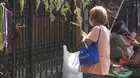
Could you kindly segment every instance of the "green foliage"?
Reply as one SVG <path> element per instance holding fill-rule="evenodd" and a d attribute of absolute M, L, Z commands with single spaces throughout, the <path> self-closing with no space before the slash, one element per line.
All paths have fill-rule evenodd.
<path fill-rule="evenodd" d="M 54 0 L 50 0 L 49 11 L 50 12 L 51 12 L 55 9 Z"/>
<path fill-rule="evenodd" d="M 19 0 L 20 6 L 20 10 L 21 16 L 24 8 L 25 1 L 23 0 Z"/>
<path fill-rule="evenodd" d="M 55 4 L 54 2 L 56 10 L 57 11 L 59 11 L 62 6 L 62 4 L 61 0 L 55 0 Z"/>
<path fill-rule="evenodd" d="M 50 20 L 52 23 L 55 19 L 55 17 L 51 11 L 50 13 Z"/>
<path fill-rule="evenodd" d="M 89 4 L 90 0 L 81 0 L 83 5 L 83 10 L 85 10 L 86 6 Z"/>
<path fill-rule="evenodd" d="M 44 2 L 45 7 L 45 11 L 50 13 L 50 18 L 51 22 L 55 20 L 55 15 L 52 13 L 57 12 L 59 11 L 61 14 L 62 15 L 66 18 L 64 19 L 67 20 L 67 14 L 69 13 L 73 13 L 77 15 L 78 16 L 80 16 L 79 12 L 80 14 L 81 10 L 77 7 L 76 2 L 76 0 L 74 0 L 74 4 L 76 5 L 70 5 L 67 1 L 61 0 L 43 0 Z M 22 16 L 23 8 L 24 10 L 24 5 L 25 1 L 23 0 L 19 0 L 20 6 L 20 12 Z M 90 0 L 81 0 L 81 1 L 83 5 L 83 11 L 89 3 Z M 36 11 L 37 11 L 39 7 L 41 2 L 39 1 L 41 0 L 36 0 Z M 74 11 L 75 12 L 72 12 L 71 7 L 71 6 L 75 6 L 76 7 Z"/>
<path fill-rule="evenodd" d="M 40 4 L 40 0 L 36 0 L 36 12 L 38 9 Z"/>
<path fill-rule="evenodd" d="M 48 11 L 49 7 L 49 0 L 44 0 L 45 7 L 45 11 Z"/>
<path fill-rule="evenodd" d="M 61 14 L 65 17 L 65 20 L 67 20 L 66 15 L 67 17 L 67 13 L 69 9 L 68 8 L 64 8 L 64 5 L 61 10 Z"/>

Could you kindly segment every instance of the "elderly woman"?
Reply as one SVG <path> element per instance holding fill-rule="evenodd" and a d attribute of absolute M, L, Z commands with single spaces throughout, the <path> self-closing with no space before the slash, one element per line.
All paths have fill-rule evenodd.
<path fill-rule="evenodd" d="M 99 57 L 100 61 L 96 64 L 92 65 L 89 65 L 85 66 L 87 65 L 82 66 L 82 71 L 84 74 L 85 76 L 86 74 L 85 78 L 105 78 L 105 74 L 106 76 L 109 72 L 110 64 L 110 31 L 106 28 L 108 27 L 104 26 L 107 22 L 108 20 L 107 11 L 101 6 L 97 6 L 93 8 L 90 11 L 90 23 L 93 28 L 92 29 L 89 34 L 88 34 L 86 38 L 86 43 L 87 41 L 88 46 L 94 45 L 97 40 L 98 40 L 98 47 Z"/>

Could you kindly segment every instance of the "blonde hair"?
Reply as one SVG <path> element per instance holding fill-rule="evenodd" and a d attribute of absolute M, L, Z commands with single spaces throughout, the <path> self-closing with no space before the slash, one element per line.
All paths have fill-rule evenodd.
<path fill-rule="evenodd" d="M 90 11 L 90 18 L 94 20 L 94 21 L 103 25 L 104 25 L 108 22 L 108 18 L 106 9 L 104 7 L 100 6 L 97 6 L 93 7 Z"/>

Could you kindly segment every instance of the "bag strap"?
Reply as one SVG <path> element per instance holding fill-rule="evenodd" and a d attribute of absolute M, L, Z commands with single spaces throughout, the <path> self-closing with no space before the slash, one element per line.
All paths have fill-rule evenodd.
<path fill-rule="evenodd" d="M 84 41 L 85 47 L 88 49 L 89 48 L 87 43 L 85 39 Z M 100 37 L 101 31 L 101 26 L 100 28 L 98 38 L 96 42 L 98 42 L 98 41 Z"/>
<path fill-rule="evenodd" d="M 101 31 L 101 26 L 99 32 L 99 33 L 97 41 L 97 43 L 100 37 Z"/>

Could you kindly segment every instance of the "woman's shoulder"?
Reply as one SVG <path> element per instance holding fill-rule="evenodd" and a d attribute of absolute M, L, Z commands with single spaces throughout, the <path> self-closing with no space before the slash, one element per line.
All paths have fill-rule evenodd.
<path fill-rule="evenodd" d="M 107 30 L 105 29 L 109 30 L 104 26 L 95 26 L 91 29 L 94 30 L 101 30 L 99 29 L 103 30 Z"/>
<path fill-rule="evenodd" d="M 103 32 L 106 32 L 107 35 L 108 33 L 111 37 L 111 33 L 109 29 L 105 26 L 102 25 L 100 26 Z"/>
<path fill-rule="evenodd" d="M 92 28 L 90 32 L 98 33 L 100 31 L 100 27 L 98 26 L 96 26 Z"/>
<path fill-rule="evenodd" d="M 94 30 L 99 30 L 100 28 L 100 26 L 95 26 L 91 29 Z"/>
<path fill-rule="evenodd" d="M 93 31 L 97 32 L 101 30 L 101 32 L 105 32 L 111 35 L 110 32 L 110 30 L 106 28 L 107 27 L 100 25 L 102 26 L 96 26 L 92 28 L 92 32 Z"/>

